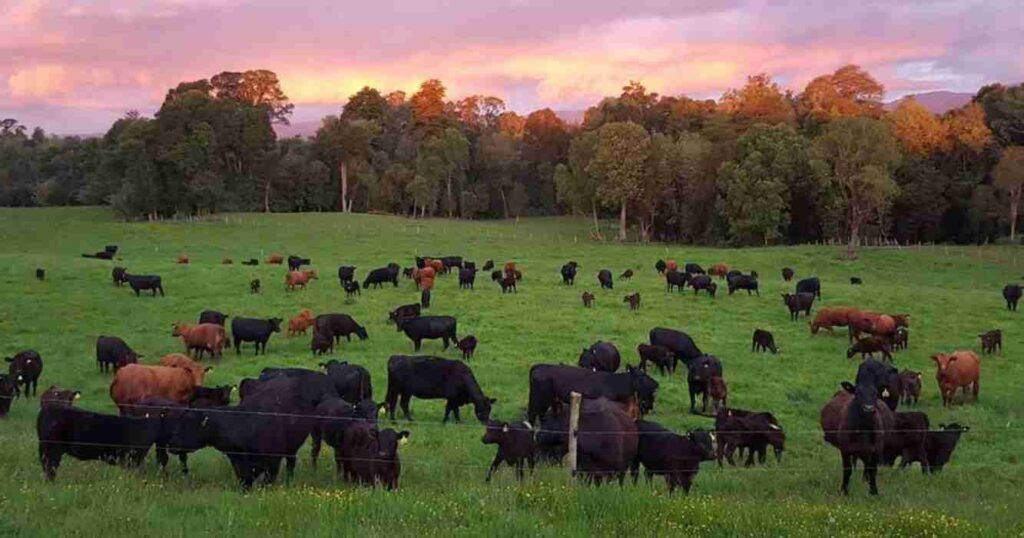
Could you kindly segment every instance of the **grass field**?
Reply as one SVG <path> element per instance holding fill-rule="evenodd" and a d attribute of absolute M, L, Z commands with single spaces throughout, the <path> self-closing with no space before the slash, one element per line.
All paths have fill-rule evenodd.
<path fill-rule="evenodd" d="M 383 399 L 389 355 L 413 352 L 411 343 L 384 321 L 390 308 L 419 299 L 411 283 L 368 292 L 347 303 L 335 277 L 338 264 L 358 265 L 357 276 L 391 261 L 410 266 L 414 254 L 461 255 L 472 260 L 516 261 L 525 275 L 517 295 L 505 295 L 482 274 L 474 291 L 458 290 L 456 276 L 438 278 L 430 313 L 457 315 L 460 335 L 475 334 L 482 342 L 471 365 L 485 393 L 498 399 L 496 418 L 519 419 L 527 403 L 527 368 L 537 362 L 575 362 L 581 348 L 600 338 L 616 342 L 628 362 L 636 363 L 635 347 L 653 326 L 675 327 L 691 334 L 703 350 L 722 358 L 733 407 L 773 410 L 788 433 L 784 462 L 753 469 L 703 466 L 691 494 L 669 496 L 664 484 L 594 488 L 576 485 L 562 468 L 541 468 L 521 486 L 504 467 L 489 486 L 482 481 L 495 448 L 479 443 L 483 430 L 466 407 L 463 424 L 442 426 L 443 402 L 414 400 L 415 424 L 398 423 L 413 434 L 403 449 L 400 491 L 361 490 L 335 481 L 330 456 L 314 471 L 304 447 L 294 482 L 244 494 L 238 488 L 226 458 L 210 448 L 192 456 L 192 477 L 181 477 L 173 460 L 165 477 L 150 458 L 141 472 L 66 458 L 54 484 L 44 484 L 36 455 L 36 400 L 18 400 L 0 427 L 0 535 L 332 535 L 789 535 L 1018 535 L 1024 531 L 1024 471 L 1018 458 L 1024 449 L 1024 364 L 1016 357 L 1024 342 L 1018 315 L 1006 311 L 999 289 L 1022 275 L 1010 248 L 866 250 L 857 262 L 840 261 L 838 248 L 815 247 L 721 250 L 659 245 L 627 246 L 589 242 L 586 222 L 566 219 L 531 219 L 513 222 L 414 221 L 369 215 L 236 215 L 201 223 L 119 224 L 103 208 L 0 210 L 0 352 L 7 356 L 27 347 L 38 350 L 46 363 L 40 389 L 55 384 L 83 391 L 79 407 L 115 413 L 107 392 L 111 376 L 96 372 L 94 346 L 97 335 L 119 335 L 150 361 L 182 347 L 169 333 L 174 320 L 192 321 L 206 307 L 236 315 L 289 318 L 301 310 L 349 313 L 368 328 L 370 340 L 336 347 L 337 358 L 357 362 L 372 371 L 376 399 Z M 887 469 L 880 472 L 878 498 L 870 497 L 857 473 L 848 499 L 839 495 L 839 452 L 822 442 L 817 413 L 843 380 L 852 380 L 857 364 L 845 358 L 846 336 L 809 335 L 806 321 L 790 322 L 778 294 L 793 289 L 777 275 L 785 264 L 822 279 L 824 303 L 912 313 L 910 349 L 895 356 L 896 365 L 925 372 L 924 396 L 920 406 L 935 424 L 954 421 L 971 426 L 942 475 Z M 976 334 L 995 327 L 1005 330 L 1005 353 L 984 357 L 980 402 L 944 409 L 937 393 L 930 353 L 978 347 Z M 659 257 L 709 264 L 720 261 L 761 274 L 762 296 L 667 294 L 652 266 Z M 205 384 L 235 383 L 267 366 L 315 366 L 306 337 L 291 338 L 274 334 L 266 356 L 226 353 Z M 109 262 L 80 258 L 108 244 L 120 244 L 123 264 L 133 272 L 162 274 L 167 297 L 154 299 L 111 286 Z M 684 377 L 660 378 L 655 420 L 675 430 L 711 426 L 712 419 L 690 415 Z M 239 261 L 274 253 L 310 256 L 322 277 L 305 291 L 285 293 L 281 266 L 238 266 Z M 773 331 L 782 351 L 778 356 L 750 354 L 750 334 L 756 326 Z M 599 291 L 594 274 L 602 268 L 637 271 L 632 282 L 617 282 L 613 292 Z M 583 265 L 575 287 L 561 286 L 557 268 L 571 258 Z M 422 353 L 456 358 L 458 351 L 428 340 Z M 643 294 L 642 310 L 631 314 L 622 298 L 635 290 Z M 598 295 L 595 309 L 583 310 L 578 296 L 586 289 Z M 250 296 L 247 282 L 261 277 L 265 293 Z M 173 264 L 182 251 L 191 255 L 191 266 Z M 36 266 L 48 270 L 45 283 L 33 279 Z M 864 278 L 861 288 L 848 285 L 851 274 Z M 221 266 L 223 257 L 235 258 L 235 266 Z"/>

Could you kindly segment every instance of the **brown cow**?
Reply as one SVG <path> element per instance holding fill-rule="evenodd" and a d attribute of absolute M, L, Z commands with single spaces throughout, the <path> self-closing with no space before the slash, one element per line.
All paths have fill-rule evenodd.
<path fill-rule="evenodd" d="M 855 315 L 850 315 L 849 330 L 849 338 L 851 342 L 859 338 L 862 333 L 869 333 L 878 336 L 886 337 L 891 339 L 895 332 L 897 327 L 896 320 L 892 317 L 883 313 L 861 310 Z"/>
<path fill-rule="evenodd" d="M 297 288 L 305 289 L 306 286 L 311 279 L 318 279 L 315 270 L 304 270 L 302 271 L 291 271 L 286 276 L 286 291 L 293 291 Z"/>
<path fill-rule="evenodd" d="M 424 291 L 431 291 L 434 287 L 434 277 L 421 276 L 419 283 L 420 289 Z"/>
<path fill-rule="evenodd" d="M 273 254 L 267 258 L 265 262 L 267 264 L 275 264 L 279 265 L 283 263 L 284 259 L 282 255 L 277 254 Z"/>
<path fill-rule="evenodd" d="M 185 368 L 131 364 L 118 370 L 110 387 L 110 396 L 123 414 L 130 412 L 134 406 L 149 398 L 163 398 L 187 406 L 197 385 L 191 373 Z"/>
<path fill-rule="evenodd" d="M 936 378 L 943 400 L 944 407 L 953 403 L 956 389 L 962 388 L 966 400 L 967 388 L 971 385 L 974 400 L 977 401 L 980 388 L 980 358 L 972 351 L 956 351 L 950 354 L 941 353 L 935 354 L 931 358 L 937 365 Z"/>
<path fill-rule="evenodd" d="M 171 353 L 162 357 L 159 364 L 162 366 L 180 368 L 189 372 L 196 386 L 201 386 L 204 379 L 205 373 L 213 369 L 212 367 L 204 367 L 185 355 L 176 353 Z"/>
<path fill-rule="evenodd" d="M 297 316 L 290 319 L 288 325 L 288 336 L 296 336 L 299 334 L 306 334 L 307 329 L 315 324 L 313 313 L 308 309 L 303 309 Z"/>
<path fill-rule="evenodd" d="M 229 265 L 233 264 L 233 260 L 230 258 L 225 258 L 222 260 L 222 264 L 225 265 Z"/>
<path fill-rule="evenodd" d="M 819 309 L 813 322 L 810 323 L 810 330 L 812 334 L 817 334 L 819 328 L 824 328 L 828 330 L 830 334 L 834 333 L 833 328 L 848 326 L 851 315 L 854 315 L 860 311 L 852 307 L 826 307 Z"/>
<path fill-rule="evenodd" d="M 220 357 L 223 345 L 226 340 L 225 330 L 223 326 L 211 323 L 197 324 L 173 323 L 172 337 L 181 337 L 186 347 L 186 354 L 196 350 L 196 358 L 201 358 L 204 351 L 209 351 L 212 357 Z"/>
<path fill-rule="evenodd" d="M 901 327 L 908 328 L 910 327 L 911 314 L 891 314 L 891 316 L 895 322 L 897 328 Z"/>
<path fill-rule="evenodd" d="M 709 275 L 717 276 L 721 279 L 724 279 L 726 275 L 729 271 L 729 267 L 724 263 L 718 263 L 711 266 L 708 271 Z"/>
<path fill-rule="evenodd" d="M 189 256 L 186 254 L 179 254 L 177 258 L 177 263 L 180 264 L 189 264 Z"/>
<path fill-rule="evenodd" d="M 444 263 L 440 260 L 433 260 L 433 259 L 428 262 L 429 267 L 432 268 L 435 274 L 441 274 L 444 270 Z"/>
<path fill-rule="evenodd" d="M 585 307 L 591 307 L 595 297 L 592 293 L 588 292 L 584 292 L 581 297 Z"/>
<path fill-rule="evenodd" d="M 666 272 L 670 272 L 679 270 L 678 269 L 678 263 L 674 260 L 671 259 L 666 262 Z"/>
<path fill-rule="evenodd" d="M 722 376 L 712 376 L 709 383 L 709 388 L 713 403 L 713 408 L 717 414 L 718 410 L 727 408 L 727 403 L 728 393 L 727 384 Z"/>

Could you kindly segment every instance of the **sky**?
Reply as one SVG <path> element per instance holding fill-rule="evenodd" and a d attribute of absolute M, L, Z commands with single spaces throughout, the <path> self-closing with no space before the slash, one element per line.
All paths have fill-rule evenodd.
<path fill-rule="evenodd" d="M 278 73 L 284 90 L 296 106 L 292 121 L 311 121 L 339 111 L 346 98 L 364 85 L 412 93 L 425 78 L 441 78 L 451 99 L 479 93 L 502 97 L 512 110 L 527 112 L 544 106 L 559 110 L 583 109 L 635 79 L 661 94 L 716 98 L 729 88 L 741 86 L 747 75 L 765 71 L 784 87 L 800 91 L 809 80 L 851 62 L 863 66 L 886 86 L 888 100 L 910 93 L 943 89 L 968 93 L 989 82 L 1017 83 L 1024 79 L 1024 0 L 928 1 L 615 0 L 165 0 L 0 0 L 0 118 L 9 117 L 60 135 L 102 133 L 130 108 L 151 116 L 169 88 L 181 81 L 206 78 L 225 70 L 269 69 Z"/>

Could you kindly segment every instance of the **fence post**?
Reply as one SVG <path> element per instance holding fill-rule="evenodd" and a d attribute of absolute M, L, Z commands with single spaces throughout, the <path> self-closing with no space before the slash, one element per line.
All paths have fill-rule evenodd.
<path fill-rule="evenodd" d="M 580 406 L 582 397 L 580 393 L 576 392 L 570 392 L 570 410 L 568 440 L 568 450 L 569 466 L 572 476 L 575 476 L 577 468 L 577 438 Z"/>

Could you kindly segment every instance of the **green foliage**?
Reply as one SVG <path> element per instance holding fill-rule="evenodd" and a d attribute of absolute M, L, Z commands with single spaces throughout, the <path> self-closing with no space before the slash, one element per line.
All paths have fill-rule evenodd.
<path fill-rule="evenodd" d="M 985 121 L 998 143 L 1003 146 L 1024 146 L 1024 83 L 1013 86 L 1005 86 L 1001 84 L 993 84 L 981 88 L 975 97 L 975 101 L 980 103 L 985 113 Z"/>

